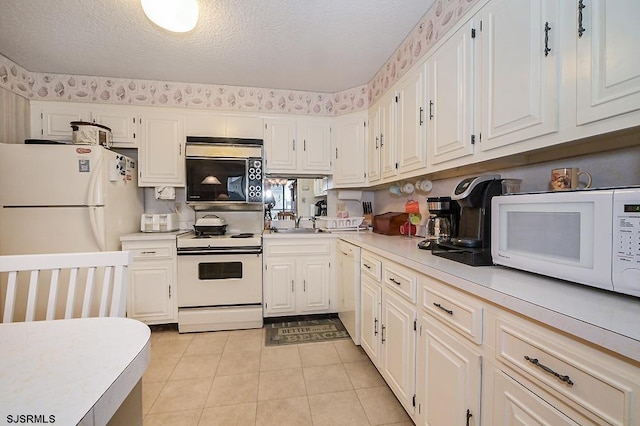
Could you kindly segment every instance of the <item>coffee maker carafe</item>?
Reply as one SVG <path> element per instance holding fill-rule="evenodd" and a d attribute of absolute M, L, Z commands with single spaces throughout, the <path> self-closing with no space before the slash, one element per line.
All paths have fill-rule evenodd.
<path fill-rule="evenodd" d="M 315 216 L 327 216 L 327 201 L 323 199 L 318 201 L 315 204 Z"/>
<path fill-rule="evenodd" d="M 420 249 L 432 249 L 436 247 L 438 242 L 445 242 L 458 235 L 459 207 L 458 203 L 452 200 L 451 197 L 427 197 L 427 208 L 430 215 L 426 223 L 426 239 L 417 244 Z"/>
<path fill-rule="evenodd" d="M 502 180 L 499 175 L 485 175 L 464 179 L 457 185 L 451 197 L 460 206 L 460 212 L 457 224 L 457 235 L 451 237 L 448 241 L 438 242 L 437 247 L 433 249 L 433 254 L 473 266 L 492 265 L 491 250 L 491 200 L 494 196 L 502 194 Z"/>

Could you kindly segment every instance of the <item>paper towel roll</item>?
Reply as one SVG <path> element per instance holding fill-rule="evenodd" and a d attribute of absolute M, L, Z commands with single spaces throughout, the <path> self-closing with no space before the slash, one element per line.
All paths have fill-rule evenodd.
<path fill-rule="evenodd" d="M 356 190 L 341 190 L 339 191 L 338 192 L 338 199 L 341 200 L 356 200 L 360 201 L 362 198 L 362 191 Z"/>

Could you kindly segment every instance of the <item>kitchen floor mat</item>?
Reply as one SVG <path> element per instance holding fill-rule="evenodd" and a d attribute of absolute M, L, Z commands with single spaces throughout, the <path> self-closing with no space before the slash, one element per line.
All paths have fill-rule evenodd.
<path fill-rule="evenodd" d="M 327 318 L 325 319 L 317 319 L 270 323 L 264 325 L 265 329 L 265 346 L 275 346 L 293 344 L 328 341 L 349 338 L 349 335 L 339 318 Z"/>

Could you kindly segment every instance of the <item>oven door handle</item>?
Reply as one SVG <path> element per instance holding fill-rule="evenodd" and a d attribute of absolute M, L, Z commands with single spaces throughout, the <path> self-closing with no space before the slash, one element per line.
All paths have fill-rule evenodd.
<path fill-rule="evenodd" d="M 193 250 L 187 249 L 177 249 L 177 255 L 180 256 L 210 255 L 233 255 L 256 254 L 261 254 L 263 253 L 262 249 L 249 248 L 245 249 L 233 248 L 235 249 L 208 249 L 204 250 L 200 249 Z"/>

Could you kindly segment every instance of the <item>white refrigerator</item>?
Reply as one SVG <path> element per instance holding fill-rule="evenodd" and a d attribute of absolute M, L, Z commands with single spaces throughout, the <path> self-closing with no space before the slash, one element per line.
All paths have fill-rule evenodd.
<path fill-rule="evenodd" d="M 86 252 L 120 250 L 120 236 L 139 230 L 140 215 L 143 211 L 143 190 L 137 186 L 137 163 L 130 158 L 99 146 L 85 145 L 56 145 L 0 144 L 0 255 L 69 252 Z"/>

